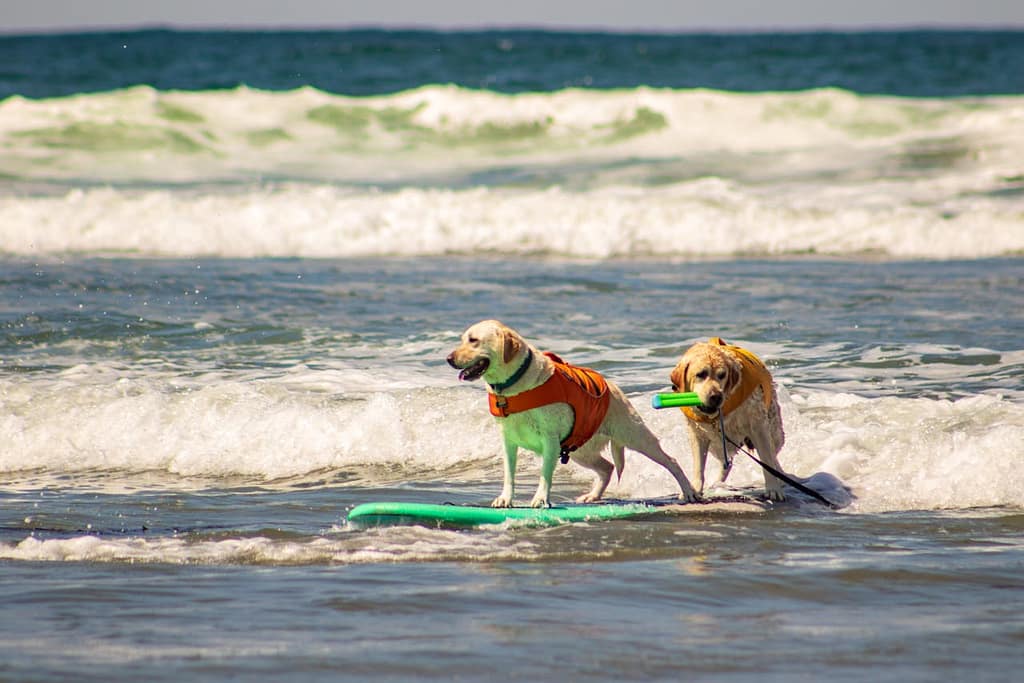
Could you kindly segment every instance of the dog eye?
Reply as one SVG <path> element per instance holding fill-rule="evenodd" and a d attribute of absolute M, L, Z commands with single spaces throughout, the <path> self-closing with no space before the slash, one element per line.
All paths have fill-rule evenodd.
<path fill-rule="evenodd" d="M 701 380 L 708 379 L 706 378 L 710 375 L 709 374 L 707 370 L 701 370 L 696 373 L 696 377 Z"/>
<path fill-rule="evenodd" d="M 471 344 L 477 344 L 479 341 L 479 339 L 475 337 L 471 336 L 466 340 Z"/>
<path fill-rule="evenodd" d="M 717 379 L 719 380 L 723 380 L 727 377 L 727 372 L 724 370 L 720 370 L 717 374 Z"/>

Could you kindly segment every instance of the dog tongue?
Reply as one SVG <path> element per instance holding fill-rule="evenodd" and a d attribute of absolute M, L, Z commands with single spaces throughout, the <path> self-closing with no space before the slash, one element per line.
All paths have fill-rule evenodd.
<path fill-rule="evenodd" d="M 460 380 L 473 381 L 482 376 L 486 371 L 489 364 L 487 360 L 485 359 L 479 361 L 464 369 L 459 374 Z"/>

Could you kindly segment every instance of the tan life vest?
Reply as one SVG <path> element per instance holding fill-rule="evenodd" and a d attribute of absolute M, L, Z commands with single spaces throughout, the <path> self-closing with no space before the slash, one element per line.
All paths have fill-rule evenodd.
<path fill-rule="evenodd" d="M 729 344 L 720 337 L 714 337 L 708 340 L 710 344 L 724 347 L 738 359 L 742 366 L 740 386 L 734 389 L 720 410 L 723 417 L 727 416 L 742 404 L 759 386 L 762 388 L 763 400 L 766 408 L 770 407 L 774 392 L 771 376 L 764 363 L 753 353 L 741 347 Z M 691 420 L 707 422 L 714 422 L 716 418 L 691 407 L 681 407 L 682 412 Z"/>

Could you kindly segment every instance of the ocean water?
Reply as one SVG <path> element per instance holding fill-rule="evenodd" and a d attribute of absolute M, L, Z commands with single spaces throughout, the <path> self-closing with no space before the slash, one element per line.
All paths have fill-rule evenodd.
<path fill-rule="evenodd" d="M 490 32 L 142 33 L 0 37 L 0 477 L 1 679 L 21 681 L 198 680 L 651 680 L 1008 681 L 1020 678 L 1024 635 L 1024 103 L 1024 34 L 954 32 L 693 36 Z M 443 360 L 467 325 L 494 316 L 542 347 L 614 379 L 686 471 L 692 468 L 679 413 L 649 407 L 690 343 L 716 334 L 762 355 L 777 380 L 787 437 L 781 464 L 843 507 L 833 512 L 800 495 L 762 514 L 709 514 L 536 528 L 513 525 L 461 531 L 420 527 L 356 529 L 344 522 L 347 509 L 369 500 L 486 503 L 500 490 L 501 444 L 480 384 L 461 383 Z M 609 496 L 642 499 L 673 494 L 669 475 L 635 454 Z M 589 485 L 589 474 L 569 464 L 556 469 L 553 498 L 568 501 Z M 535 457 L 521 456 L 518 497 L 526 505 L 539 469 Z M 762 481 L 752 462 L 738 462 L 729 484 L 750 491 Z"/>

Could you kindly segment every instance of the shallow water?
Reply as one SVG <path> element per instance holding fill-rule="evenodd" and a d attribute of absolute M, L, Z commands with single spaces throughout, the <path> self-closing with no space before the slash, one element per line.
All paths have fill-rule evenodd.
<path fill-rule="evenodd" d="M 458 532 L 413 527 L 359 531 L 315 526 L 336 515 L 335 501 L 356 502 L 382 495 L 374 491 L 332 492 L 336 495 L 284 493 L 255 495 L 246 520 L 265 510 L 275 518 L 272 530 L 241 523 L 228 528 L 81 535 L 33 561 L 4 562 L 8 580 L 26 587 L 5 608 L 5 670 L 18 680 L 100 680 L 115 675 L 161 680 L 272 679 L 286 672 L 300 680 L 453 680 L 516 680 L 586 674 L 601 680 L 677 680 L 691 676 L 712 680 L 748 680 L 752 677 L 853 680 L 875 677 L 927 681 L 939 675 L 969 675 L 980 680 L 1011 680 L 1015 674 L 1024 627 L 1016 602 L 1021 590 L 1022 514 L 1005 510 L 839 515 L 808 511 L 570 525 L 544 529 L 513 528 Z M 166 515 L 167 520 L 205 517 L 227 498 L 232 509 L 243 496 L 175 495 L 176 504 L 204 513 Z M 168 495 L 142 496 L 162 518 Z M 147 549 L 174 559 L 146 559 Z M 446 495 L 446 489 L 412 496 Z M 230 523 L 230 511 L 215 518 Z"/>
<path fill-rule="evenodd" d="M 601 680 L 799 678 L 932 680 L 939 674 L 1008 681 L 1017 671 L 1024 624 L 1015 606 L 1021 591 L 1022 461 L 1020 262 L 873 262 L 821 261 L 638 262 L 504 261 L 462 259 L 350 261 L 7 260 L 3 265 L 3 339 L 0 572 L 11 587 L 2 627 L 5 673 L 18 680 L 101 680 L 129 676 L 158 680 L 276 679 L 285 672 L 301 680 L 519 679 L 587 675 Z M 667 388 L 667 373 L 688 342 L 714 332 L 765 356 L 777 377 L 787 432 L 784 467 L 847 505 L 835 513 L 801 497 L 768 513 L 663 517 L 538 529 L 513 526 L 458 531 L 415 527 L 356 529 L 345 524 L 345 510 L 372 500 L 479 503 L 492 499 L 500 484 L 499 440 L 479 386 L 460 384 L 442 358 L 481 311 L 504 318 L 541 346 L 601 369 L 620 384 L 684 469 L 690 466 L 678 414 L 650 409 L 650 393 Z M 610 496 L 640 497 L 672 494 L 671 478 L 635 455 Z M 589 485 L 585 471 L 558 468 L 554 498 L 568 500 Z M 520 498 L 528 497 L 537 471 L 534 457 L 521 457 Z M 761 481 L 752 464 L 740 462 L 729 482 L 755 488 Z"/>

